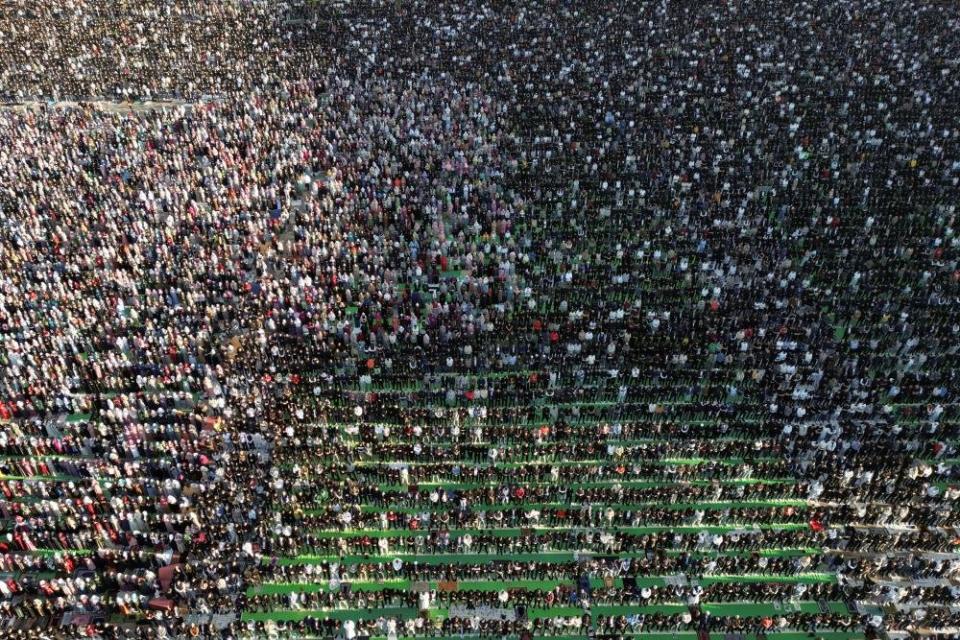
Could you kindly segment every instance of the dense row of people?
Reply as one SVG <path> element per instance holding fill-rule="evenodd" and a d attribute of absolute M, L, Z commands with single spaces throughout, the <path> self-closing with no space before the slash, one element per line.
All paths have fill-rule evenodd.
<path fill-rule="evenodd" d="M 951 582 L 959 575 L 960 419 L 956 402 L 960 280 L 955 206 L 960 179 L 957 6 L 933 2 L 572 2 L 537 0 L 509 3 L 265 0 L 130 2 L 15 0 L 0 7 L 0 176 L 0 492 L 0 623 L 4 637 L 271 637 L 624 635 L 669 630 L 706 638 L 831 633 L 836 638 L 960 628 Z"/>

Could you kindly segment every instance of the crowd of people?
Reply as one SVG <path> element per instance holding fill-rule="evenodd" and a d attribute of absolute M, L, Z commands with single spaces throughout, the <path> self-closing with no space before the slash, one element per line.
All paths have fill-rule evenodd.
<path fill-rule="evenodd" d="M 960 413 L 957 408 L 960 296 L 956 207 L 960 190 L 960 6 L 951 3 L 807 0 L 628 1 L 299 0 L 11 0 L 0 10 L 0 485 L 0 635 L 11 638 L 578 637 L 638 637 L 657 632 L 692 638 L 862 638 L 960 634 Z"/>

